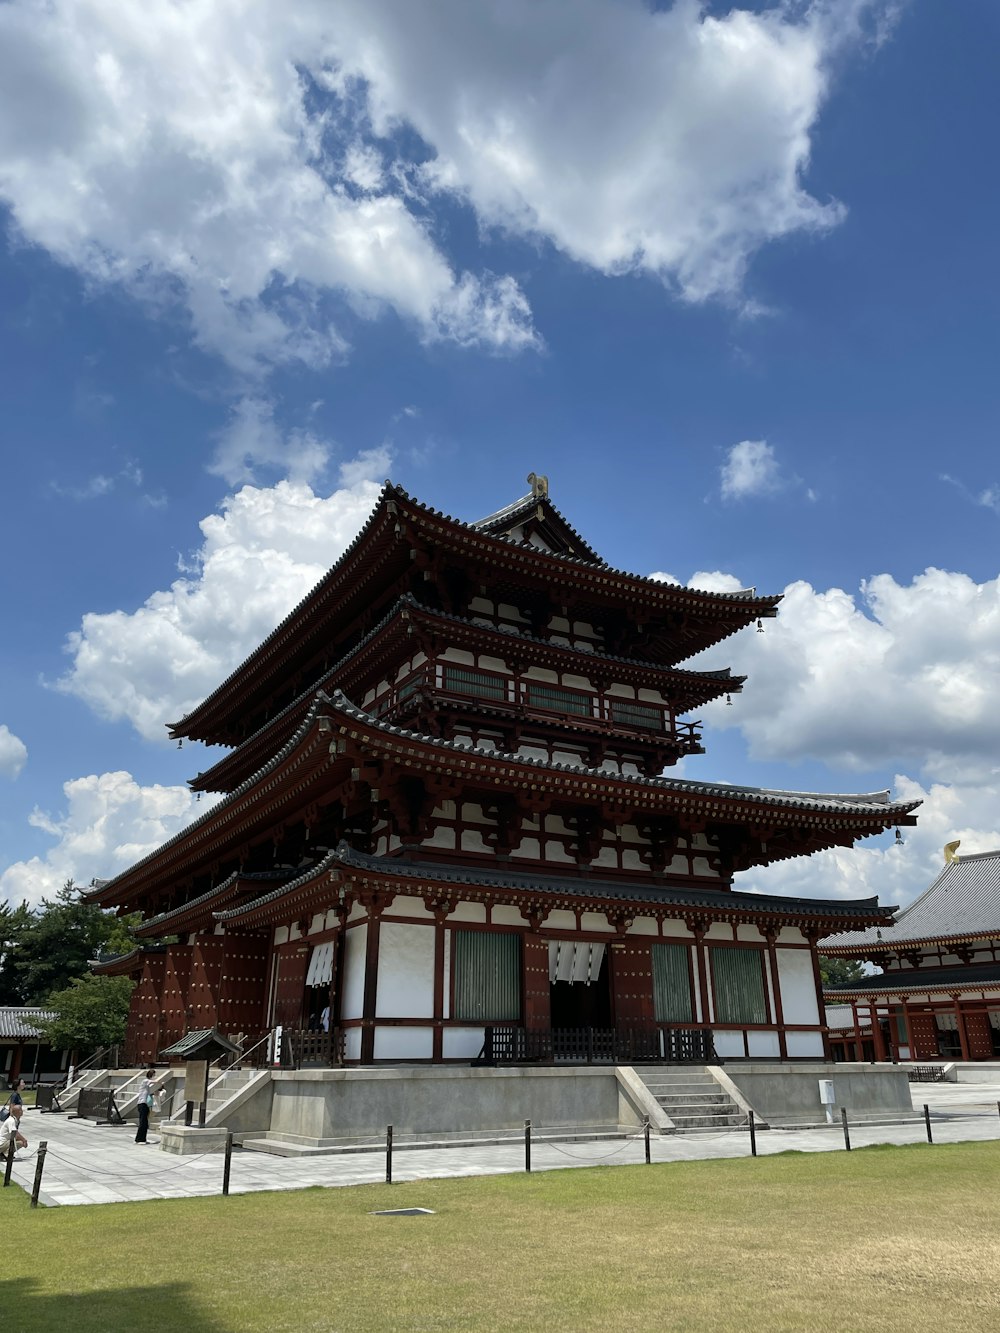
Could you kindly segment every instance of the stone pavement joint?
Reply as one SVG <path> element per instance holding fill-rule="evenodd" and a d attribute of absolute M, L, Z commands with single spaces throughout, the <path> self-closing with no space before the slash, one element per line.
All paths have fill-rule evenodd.
<path fill-rule="evenodd" d="M 108 1127 L 31 1110 L 23 1119 L 29 1146 L 13 1162 L 12 1183 L 31 1193 L 39 1141 L 47 1139 L 48 1147 L 39 1201 L 47 1207 L 222 1195 L 223 1153 L 177 1158 L 134 1143 L 134 1126 Z M 231 1194 L 385 1182 L 385 1145 L 361 1144 L 356 1152 L 295 1159 L 236 1149 L 232 1154 Z M 915 1111 L 930 1106 L 934 1144 L 1000 1140 L 1000 1081 L 994 1084 L 939 1084 L 914 1087 Z M 503 1142 L 409 1147 L 393 1159 L 394 1182 L 524 1172 L 524 1140 L 519 1135 Z M 545 1127 L 539 1125 L 531 1143 L 533 1172 L 603 1165 L 636 1165 L 644 1163 L 644 1138 L 641 1129 L 624 1132 L 620 1140 L 546 1136 Z M 751 1156 L 748 1130 L 736 1129 L 717 1133 L 651 1137 L 651 1162 L 660 1163 Z M 758 1155 L 764 1157 L 787 1151 L 845 1151 L 839 1115 L 836 1124 L 760 1131 L 757 1136 Z M 894 1123 L 850 1123 L 852 1149 L 881 1144 L 927 1143 L 923 1117 Z"/>

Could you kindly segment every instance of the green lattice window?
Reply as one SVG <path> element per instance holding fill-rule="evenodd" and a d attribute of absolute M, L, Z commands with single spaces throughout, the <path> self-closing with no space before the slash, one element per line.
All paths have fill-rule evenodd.
<path fill-rule="evenodd" d="M 662 731 L 664 727 L 663 708 L 613 698 L 609 701 L 611 720 L 618 724 L 641 730 Z"/>
<path fill-rule="evenodd" d="M 507 699 L 507 681 L 501 676 L 467 667 L 444 663 L 442 679 L 444 689 L 471 696 L 503 701 Z"/>
<path fill-rule="evenodd" d="M 592 704 L 590 696 L 579 692 L 529 680 L 525 682 L 525 699 L 528 706 L 564 713 L 588 717 L 592 716 Z"/>
<path fill-rule="evenodd" d="M 715 1000 L 715 1018 L 717 1022 L 736 1024 L 762 1024 L 768 1021 L 763 969 L 763 953 L 759 950 L 735 948 L 709 948 L 709 953 Z"/>
<path fill-rule="evenodd" d="M 693 1017 L 688 946 L 678 944 L 654 944 L 652 950 L 652 962 L 654 997 L 654 1016 L 657 1022 L 690 1022 Z"/>
<path fill-rule="evenodd" d="M 517 1021 L 521 1014 L 521 940 L 518 934 L 482 931 L 453 931 L 452 936 L 452 972 L 454 983 L 453 1018 L 478 1021 Z"/>

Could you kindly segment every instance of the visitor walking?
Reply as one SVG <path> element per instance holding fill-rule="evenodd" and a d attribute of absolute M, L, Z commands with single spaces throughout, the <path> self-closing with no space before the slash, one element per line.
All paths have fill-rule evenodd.
<path fill-rule="evenodd" d="M 161 1086 L 155 1079 L 156 1070 L 151 1067 L 146 1070 L 145 1075 L 140 1085 L 138 1097 L 138 1108 L 139 1122 L 135 1142 L 139 1144 L 146 1144 L 149 1120 L 149 1115 Z"/>

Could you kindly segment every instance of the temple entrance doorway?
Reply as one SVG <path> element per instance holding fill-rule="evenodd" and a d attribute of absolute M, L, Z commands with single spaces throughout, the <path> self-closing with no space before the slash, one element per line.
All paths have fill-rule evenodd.
<path fill-rule="evenodd" d="M 553 1031 L 594 1028 L 607 1029 L 612 1026 L 612 1010 L 607 951 L 604 942 L 556 940 L 549 942 L 550 1022 Z"/>

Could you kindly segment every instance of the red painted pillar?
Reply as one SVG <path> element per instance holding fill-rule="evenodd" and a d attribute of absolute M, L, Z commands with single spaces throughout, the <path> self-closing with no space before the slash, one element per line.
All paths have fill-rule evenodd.
<path fill-rule="evenodd" d="M 779 1054 L 781 1059 L 787 1059 L 787 1042 L 785 1029 L 776 951 L 776 932 L 772 929 L 765 931 L 773 996 L 774 1000 L 775 1019 L 778 1029 Z"/>

